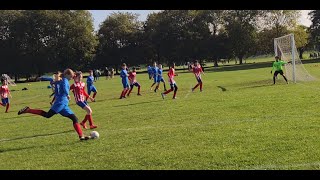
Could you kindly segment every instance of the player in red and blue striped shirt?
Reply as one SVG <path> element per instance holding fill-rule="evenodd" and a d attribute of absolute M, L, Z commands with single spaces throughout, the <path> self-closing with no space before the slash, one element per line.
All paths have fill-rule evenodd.
<path fill-rule="evenodd" d="M 84 119 L 80 124 L 84 129 L 87 129 L 86 122 L 87 121 L 89 121 L 90 129 L 94 129 L 98 127 L 93 124 L 92 114 L 92 110 L 90 106 L 88 104 L 86 100 L 87 99 L 89 98 L 91 101 L 95 101 L 94 98 L 90 97 L 85 91 L 85 84 L 86 83 L 82 82 L 83 76 L 82 72 L 76 72 L 74 79 L 75 83 L 70 86 L 70 89 L 73 93 L 75 98 L 76 104 L 86 111 L 87 113 Z"/>

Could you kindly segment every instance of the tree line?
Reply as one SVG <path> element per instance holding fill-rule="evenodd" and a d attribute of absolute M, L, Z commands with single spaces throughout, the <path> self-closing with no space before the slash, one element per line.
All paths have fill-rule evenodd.
<path fill-rule="evenodd" d="M 320 15 L 319 10 L 311 11 L 312 26 L 308 28 L 298 24 L 298 19 L 301 15 L 300 11 L 294 10 L 166 10 L 155 13 L 149 14 L 145 22 L 139 21 L 139 14 L 116 12 L 111 14 L 101 23 L 98 32 L 94 31 L 92 14 L 85 10 L 0 10 L 0 49 L 1 59 L 0 72 L 15 75 L 16 79 L 20 77 L 29 77 L 33 75 L 38 75 L 70 67 L 83 70 L 107 66 L 117 68 L 123 61 L 132 66 L 143 64 L 150 64 L 154 61 L 166 64 L 173 62 L 183 63 L 195 60 L 215 62 L 216 67 L 220 59 L 238 59 L 239 64 L 242 64 L 244 59 L 250 56 L 269 54 L 273 54 L 273 39 L 294 32 L 297 47 L 301 55 L 305 50 L 319 47 L 320 41 Z"/>

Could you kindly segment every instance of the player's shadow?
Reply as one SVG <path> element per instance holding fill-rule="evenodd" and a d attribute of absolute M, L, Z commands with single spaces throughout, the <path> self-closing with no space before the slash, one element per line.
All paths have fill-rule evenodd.
<path fill-rule="evenodd" d="M 62 134 L 68 133 L 73 131 L 74 130 L 70 130 L 66 131 L 54 133 L 42 134 L 41 134 L 29 136 L 20 137 L 9 139 L 5 139 L 1 140 L 0 138 L 0 143 L 3 142 L 14 141 L 19 140 L 32 139 L 30 138 L 45 137 L 52 136 Z"/>
<path fill-rule="evenodd" d="M 36 148 L 36 146 L 29 146 L 31 147 L 27 147 L 15 148 L 1 149 L 0 150 L 0 155 L 2 153 L 14 151 L 18 151 L 30 149 Z"/>
<path fill-rule="evenodd" d="M 259 85 L 249 86 L 241 88 L 242 89 L 246 89 L 257 88 L 264 87 L 271 86 L 274 84 L 261 84 L 263 85 Z"/>
<path fill-rule="evenodd" d="M 1 118 L 1 120 L 15 119 L 23 119 L 23 118 L 35 116 L 36 115 L 25 115 L 21 116 L 11 117 L 5 118 Z"/>
<path fill-rule="evenodd" d="M 112 106 L 115 107 L 124 107 L 136 105 L 147 104 L 156 103 L 164 100 L 158 100 L 156 101 L 143 102 L 128 104 L 122 105 Z"/>
<path fill-rule="evenodd" d="M 216 86 L 219 88 L 224 92 L 228 90 L 227 89 L 221 86 Z"/>

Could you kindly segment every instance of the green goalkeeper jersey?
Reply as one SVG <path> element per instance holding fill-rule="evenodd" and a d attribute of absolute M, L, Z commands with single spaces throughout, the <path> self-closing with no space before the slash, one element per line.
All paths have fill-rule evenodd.
<path fill-rule="evenodd" d="M 272 71 L 282 71 L 283 69 L 283 65 L 288 63 L 286 62 L 285 62 L 281 60 L 277 62 L 276 60 L 273 64 L 273 68 Z"/>

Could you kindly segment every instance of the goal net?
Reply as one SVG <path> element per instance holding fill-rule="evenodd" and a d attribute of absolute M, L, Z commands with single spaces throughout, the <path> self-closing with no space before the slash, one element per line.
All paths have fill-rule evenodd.
<path fill-rule="evenodd" d="M 274 45 L 275 55 L 280 57 L 283 61 L 289 63 L 285 65 L 285 74 L 288 79 L 294 82 L 301 81 L 312 81 L 316 79 L 307 72 L 299 57 L 299 54 L 295 45 L 294 34 L 290 34 L 288 35 L 277 38 L 274 39 Z"/>

